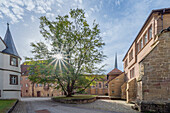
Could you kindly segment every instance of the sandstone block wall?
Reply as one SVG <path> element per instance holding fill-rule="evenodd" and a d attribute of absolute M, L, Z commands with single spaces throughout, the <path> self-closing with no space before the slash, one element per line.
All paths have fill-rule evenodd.
<path fill-rule="evenodd" d="M 170 31 L 166 31 L 159 35 L 158 39 L 158 43 L 153 49 L 140 63 L 140 65 L 143 65 L 144 67 L 142 71 L 145 74 L 141 74 L 140 79 L 142 80 L 137 84 L 141 84 L 142 88 L 141 90 L 138 90 L 139 97 L 137 103 L 140 111 L 147 111 L 156 112 L 169 113 L 170 109 Z"/>
<path fill-rule="evenodd" d="M 121 87 L 124 83 L 125 78 L 124 80 L 124 78 L 125 76 L 123 72 L 122 74 L 118 76 L 111 81 L 109 82 L 108 87 L 108 93 L 111 99 L 112 98 L 121 98 Z"/>
<path fill-rule="evenodd" d="M 137 85 L 136 78 L 133 79 L 127 83 L 127 88 L 126 92 L 127 96 L 127 101 L 128 103 L 132 102 L 136 100 L 137 90 Z"/>
<path fill-rule="evenodd" d="M 127 86 L 127 82 L 125 82 L 121 87 L 121 99 L 126 99 L 126 92 Z"/>
<path fill-rule="evenodd" d="M 170 100 L 170 32 L 167 32 L 160 35 L 158 41 L 159 39 L 159 42 L 157 46 L 147 55 L 141 63 L 145 64 L 144 65 L 144 74 L 142 78 L 143 101 L 144 100 L 152 101 L 155 100 Z"/>

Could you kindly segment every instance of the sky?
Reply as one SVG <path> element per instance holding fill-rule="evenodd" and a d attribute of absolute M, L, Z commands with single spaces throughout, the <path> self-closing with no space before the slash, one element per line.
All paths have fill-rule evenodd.
<path fill-rule="evenodd" d="M 18 52 L 22 59 L 22 62 L 24 62 L 24 56 L 31 57 L 32 56 L 30 43 L 35 42 L 42 41 L 43 38 L 39 31 L 40 20 L 38 19 L 42 16 L 45 16 L 52 20 L 54 20 L 56 16 L 60 15 L 62 16 L 67 14 L 72 9 L 77 8 L 81 8 L 85 10 L 85 15 L 88 22 L 91 25 L 94 19 L 98 23 L 101 31 L 101 35 L 106 45 L 103 48 L 104 54 L 108 56 L 103 62 L 103 64 L 108 64 L 105 68 L 106 74 L 114 68 L 115 54 L 117 51 L 118 63 L 118 68 L 123 71 L 123 64 L 122 60 L 130 46 L 136 37 L 142 26 L 152 10 L 157 9 L 166 8 L 170 7 L 170 0 L 0 0 L 0 36 L 4 39 L 7 27 L 6 23 L 8 22 L 10 25 L 10 30 L 12 34 L 14 42 Z"/>

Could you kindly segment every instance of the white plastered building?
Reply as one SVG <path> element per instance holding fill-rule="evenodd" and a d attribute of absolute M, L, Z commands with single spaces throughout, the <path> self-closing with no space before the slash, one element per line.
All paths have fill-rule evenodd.
<path fill-rule="evenodd" d="M 5 35 L 4 40 L 0 37 L 0 99 L 20 99 L 21 96 L 20 95 L 21 91 L 20 80 L 21 73 L 20 62 L 21 59 L 15 47 L 14 41 L 13 41 L 11 33 L 9 29 L 9 24 L 7 24 L 7 30 Z"/>

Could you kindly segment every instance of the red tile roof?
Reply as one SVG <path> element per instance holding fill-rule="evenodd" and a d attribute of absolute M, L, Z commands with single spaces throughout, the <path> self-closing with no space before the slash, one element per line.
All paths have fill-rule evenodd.
<path fill-rule="evenodd" d="M 122 73 L 122 71 L 116 68 L 114 68 L 114 69 L 107 74 L 107 75 L 111 75 L 120 74 Z"/>

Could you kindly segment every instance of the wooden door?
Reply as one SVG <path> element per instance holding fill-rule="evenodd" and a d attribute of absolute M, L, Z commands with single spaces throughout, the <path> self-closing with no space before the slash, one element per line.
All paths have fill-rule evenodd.
<path fill-rule="evenodd" d="M 39 91 L 37 91 L 37 97 L 40 97 L 41 96 L 41 92 Z"/>

